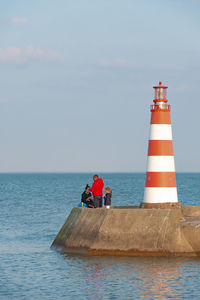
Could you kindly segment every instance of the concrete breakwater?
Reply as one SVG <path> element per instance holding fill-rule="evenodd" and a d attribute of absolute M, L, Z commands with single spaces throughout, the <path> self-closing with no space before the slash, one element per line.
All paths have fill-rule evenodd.
<path fill-rule="evenodd" d="M 183 206 L 178 209 L 146 209 L 128 206 L 129 207 L 112 207 L 109 209 L 104 208 L 98 209 L 79 208 L 77 207 L 73 208 L 71 212 L 52 244 L 52 246 L 63 252 L 74 253 L 84 253 L 90 255 L 111 255 L 134 256 L 200 256 L 200 206 Z"/>

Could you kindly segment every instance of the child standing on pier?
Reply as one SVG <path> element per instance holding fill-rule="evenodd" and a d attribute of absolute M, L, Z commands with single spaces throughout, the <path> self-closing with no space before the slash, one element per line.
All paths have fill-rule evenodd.
<path fill-rule="evenodd" d="M 106 187 L 105 189 L 105 193 L 106 193 L 104 196 L 104 205 L 106 208 L 110 208 L 112 195 L 112 189 L 110 187 Z"/>

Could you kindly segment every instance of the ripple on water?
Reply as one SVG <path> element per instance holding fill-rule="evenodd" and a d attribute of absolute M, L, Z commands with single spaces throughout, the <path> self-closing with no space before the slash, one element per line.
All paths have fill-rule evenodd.
<path fill-rule="evenodd" d="M 0 220 L 1 224 L 0 229 L 0 299 L 76 299 L 191 299 L 198 299 L 200 292 L 199 282 L 200 272 L 200 258 L 160 258 L 94 257 L 61 254 L 50 249 L 51 244 L 70 211 L 80 200 L 80 195 L 86 183 L 91 183 L 92 174 L 0 174 L 0 197 L 1 209 Z M 113 204 L 118 205 L 138 205 L 143 198 L 145 174 L 102 174 L 106 185 L 110 185 L 113 189 Z M 177 182 L 180 201 L 185 205 L 197 205 L 200 192 L 200 174 L 177 174 Z"/>

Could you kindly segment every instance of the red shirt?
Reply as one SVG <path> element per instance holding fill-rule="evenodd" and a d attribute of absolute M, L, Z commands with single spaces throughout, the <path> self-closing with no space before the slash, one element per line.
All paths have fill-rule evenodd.
<path fill-rule="evenodd" d="M 92 188 L 90 188 L 90 190 L 93 194 L 93 196 L 102 196 L 103 192 L 103 190 L 104 184 L 102 179 L 100 178 L 96 179 L 93 183 Z"/>

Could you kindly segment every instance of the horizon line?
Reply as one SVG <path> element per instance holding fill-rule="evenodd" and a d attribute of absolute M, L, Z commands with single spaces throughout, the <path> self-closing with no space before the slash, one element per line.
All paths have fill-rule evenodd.
<path fill-rule="evenodd" d="M 97 172 L 89 171 L 6 171 L 4 172 L 0 172 L 0 174 L 93 174 L 97 173 L 104 174 L 146 174 L 146 171 L 142 172 L 144 171 L 95 171 Z M 196 173 L 200 173 L 200 171 L 177 171 L 176 174 L 185 173 L 191 174 Z"/>

